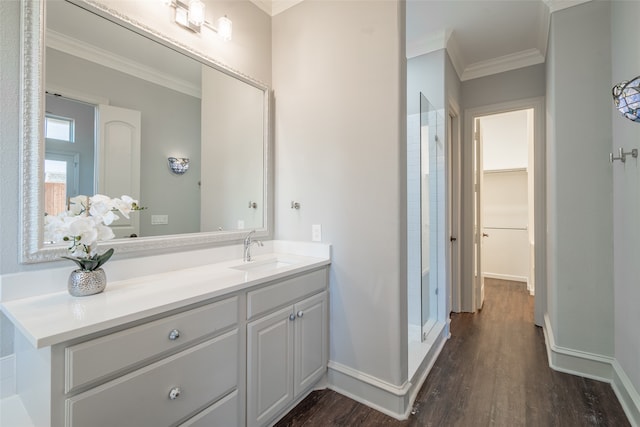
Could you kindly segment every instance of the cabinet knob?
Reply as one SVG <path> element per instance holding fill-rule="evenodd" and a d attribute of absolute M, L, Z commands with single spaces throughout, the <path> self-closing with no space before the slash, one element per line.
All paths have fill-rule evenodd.
<path fill-rule="evenodd" d="M 297 317 L 301 318 L 301 316 L 302 318 L 304 314 L 302 310 L 301 310 L 297 312 Z"/>
<path fill-rule="evenodd" d="M 171 330 L 168 336 L 169 340 L 175 341 L 176 340 L 180 337 L 180 331 L 176 329 L 172 329 L 174 330 Z"/>
<path fill-rule="evenodd" d="M 181 393 L 181 389 L 178 387 L 173 387 L 169 392 L 168 396 L 170 400 L 174 400 L 178 398 Z"/>
<path fill-rule="evenodd" d="M 296 317 L 295 318 L 295 314 L 291 313 L 293 314 L 290 314 L 289 319 L 290 321 L 294 321 Z"/>

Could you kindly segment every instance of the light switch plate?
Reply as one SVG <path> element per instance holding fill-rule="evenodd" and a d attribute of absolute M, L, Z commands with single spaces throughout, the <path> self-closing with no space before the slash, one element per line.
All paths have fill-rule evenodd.
<path fill-rule="evenodd" d="M 168 215 L 152 215 L 151 218 L 151 224 L 154 225 L 164 225 L 168 224 Z"/>
<path fill-rule="evenodd" d="M 316 225 L 312 225 L 312 241 L 317 242 L 321 242 L 322 240 L 322 236 L 321 225 L 319 224 L 314 224 Z"/>

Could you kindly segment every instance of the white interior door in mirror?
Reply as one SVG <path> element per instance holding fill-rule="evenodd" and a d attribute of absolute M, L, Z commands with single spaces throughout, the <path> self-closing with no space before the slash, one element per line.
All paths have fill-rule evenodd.
<path fill-rule="evenodd" d="M 141 140 L 141 115 L 139 111 L 100 104 L 98 110 L 98 146 L 100 162 L 98 166 L 98 193 L 107 195 L 111 197 L 119 197 L 126 194 L 136 199 L 140 200 L 140 162 Z M 139 236 L 139 215 L 133 213 L 129 219 L 122 217 L 110 226 L 117 238 Z M 143 207 L 145 202 L 140 201 Z"/>

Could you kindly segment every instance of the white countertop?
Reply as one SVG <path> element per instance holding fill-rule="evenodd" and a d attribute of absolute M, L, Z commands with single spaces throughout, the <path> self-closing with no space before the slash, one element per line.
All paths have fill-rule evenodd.
<path fill-rule="evenodd" d="M 270 281 L 330 264 L 330 257 L 316 257 L 275 253 L 255 256 L 253 264 L 257 266 L 275 259 L 287 260 L 288 265 L 258 271 L 244 271 L 232 268 L 243 265 L 241 260 L 228 261 L 123 280 L 108 282 L 104 293 L 83 297 L 72 297 L 66 291 L 44 294 L 0 303 L 1 310 L 34 347 L 39 348 L 50 346 L 89 334 L 118 326 L 147 317 L 241 290 Z"/>

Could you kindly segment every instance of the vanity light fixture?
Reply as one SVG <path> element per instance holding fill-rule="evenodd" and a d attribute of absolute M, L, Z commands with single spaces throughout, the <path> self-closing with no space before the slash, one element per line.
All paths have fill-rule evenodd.
<path fill-rule="evenodd" d="M 635 122 L 640 122 L 640 75 L 629 81 L 624 81 L 614 86 L 612 90 L 612 95 L 616 109 L 625 117 Z"/>
<path fill-rule="evenodd" d="M 226 16 L 220 17 L 216 22 L 216 26 L 205 20 L 205 5 L 203 1 L 199 0 L 165 0 L 165 5 L 175 8 L 175 23 L 196 33 L 201 33 L 202 27 L 206 27 L 217 33 L 219 37 L 226 41 L 232 40 L 232 21 Z"/>
<path fill-rule="evenodd" d="M 189 158 L 184 158 L 168 157 L 168 164 L 172 172 L 178 175 L 182 175 L 188 171 L 189 167 Z"/>

